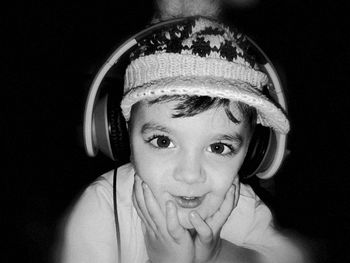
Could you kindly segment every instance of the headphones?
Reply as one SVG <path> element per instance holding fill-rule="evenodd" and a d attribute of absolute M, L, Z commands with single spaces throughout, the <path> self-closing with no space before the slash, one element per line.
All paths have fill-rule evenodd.
<path fill-rule="evenodd" d="M 139 41 L 156 31 L 166 26 L 180 22 L 187 18 L 180 18 L 158 23 L 149 27 L 131 37 L 116 49 L 105 62 L 96 74 L 90 87 L 85 107 L 84 118 L 84 143 L 85 149 L 88 155 L 94 157 L 100 151 L 113 160 L 121 164 L 129 162 L 130 152 L 128 133 L 126 124 L 120 108 L 120 104 L 111 93 L 105 92 L 101 92 L 102 88 L 101 84 L 107 74 L 113 66 L 118 67 L 126 56 L 128 56 L 137 45 Z M 282 163 L 287 150 L 286 149 L 287 136 L 276 132 L 271 128 L 260 125 L 256 125 L 245 159 L 239 173 L 240 176 L 243 180 L 257 174 L 258 178 L 267 179 L 273 176 L 280 167 Z M 280 105 L 285 112 L 287 111 L 285 97 L 280 79 L 274 67 L 268 57 L 254 41 L 247 37 L 251 45 L 252 51 L 262 71 L 265 71 L 269 78 L 271 83 L 265 90 L 265 95 Z"/>

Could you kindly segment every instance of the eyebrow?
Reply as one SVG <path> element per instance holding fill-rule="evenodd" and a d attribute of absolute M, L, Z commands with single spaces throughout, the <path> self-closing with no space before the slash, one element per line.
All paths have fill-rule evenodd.
<path fill-rule="evenodd" d="M 161 125 L 150 122 L 148 122 L 144 124 L 143 125 L 141 129 L 141 133 L 144 134 L 148 132 L 157 131 L 161 131 L 166 133 L 170 133 L 169 129 Z"/>
<path fill-rule="evenodd" d="M 220 140 L 224 140 L 233 141 L 237 143 L 239 148 L 243 143 L 244 139 L 242 135 L 238 133 L 233 133 L 235 134 L 222 134 L 215 137 L 216 139 Z"/>

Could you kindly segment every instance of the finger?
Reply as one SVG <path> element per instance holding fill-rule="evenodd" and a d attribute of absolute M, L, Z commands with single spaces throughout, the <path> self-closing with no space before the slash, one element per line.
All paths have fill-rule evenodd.
<path fill-rule="evenodd" d="M 176 205 L 172 201 L 168 201 L 166 205 L 166 218 L 167 228 L 168 232 L 175 242 L 179 243 L 181 239 L 187 232 L 180 224 L 178 218 Z"/>
<path fill-rule="evenodd" d="M 140 176 L 135 175 L 134 192 L 135 199 L 135 203 L 134 205 L 139 215 L 144 222 L 148 228 L 152 229 L 153 232 L 157 232 L 157 228 L 150 215 L 147 209 L 144 198 L 142 186 L 141 187 L 142 180 L 138 177 Z"/>
<path fill-rule="evenodd" d="M 156 236 L 152 229 L 151 229 L 145 225 L 144 221 L 141 221 L 141 228 L 144 235 L 145 240 L 148 244 L 149 240 L 154 240 Z"/>
<path fill-rule="evenodd" d="M 146 228 L 148 228 L 143 220 L 141 220 L 141 227 L 144 234 L 149 230 Z"/>
<path fill-rule="evenodd" d="M 133 193 L 132 198 L 133 203 L 134 207 L 136 210 L 139 217 L 141 218 L 141 222 L 145 224 L 145 227 L 150 228 L 151 228 L 151 227 L 145 218 L 145 217 L 142 212 L 140 208 L 136 199 L 135 193 Z"/>
<path fill-rule="evenodd" d="M 235 186 L 237 185 L 231 185 L 225 196 L 225 198 L 218 211 L 221 216 L 226 219 L 231 213 L 233 209 L 234 205 L 235 192 L 237 187 Z"/>
<path fill-rule="evenodd" d="M 236 186 L 235 185 L 231 185 L 225 196 L 225 198 L 223 202 L 216 213 L 210 218 L 207 221 L 207 222 L 211 228 L 215 231 L 222 227 L 231 213 L 233 209 L 234 203 L 234 195 Z"/>
<path fill-rule="evenodd" d="M 236 176 L 236 178 L 234 180 L 233 185 L 235 185 L 234 200 L 234 204 L 233 208 L 236 208 L 237 207 L 240 195 L 240 185 L 238 176 Z"/>
<path fill-rule="evenodd" d="M 143 193 L 146 207 L 152 220 L 155 224 L 156 228 L 160 230 L 164 230 L 166 229 L 165 225 L 166 225 L 164 216 L 162 212 L 158 202 L 156 200 L 151 190 L 148 185 L 144 182 L 142 184 L 143 189 Z"/>
<path fill-rule="evenodd" d="M 207 245 L 211 243 L 213 239 L 213 233 L 211 228 L 210 227 L 201 217 L 196 211 L 192 211 L 189 216 L 190 217 L 190 221 L 195 229 L 197 233 L 198 238 L 202 244 Z"/>

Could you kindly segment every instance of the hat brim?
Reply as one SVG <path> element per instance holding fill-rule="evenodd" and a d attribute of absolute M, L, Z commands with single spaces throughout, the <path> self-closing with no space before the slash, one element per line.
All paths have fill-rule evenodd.
<path fill-rule="evenodd" d="M 132 105 L 144 99 L 150 99 L 159 97 L 165 95 L 187 95 L 204 96 L 224 98 L 234 101 L 239 101 L 253 107 L 257 110 L 258 117 L 258 121 L 261 125 L 273 128 L 277 132 L 283 134 L 287 134 L 289 130 L 289 122 L 283 110 L 271 100 L 261 93 L 262 92 L 248 83 L 236 80 L 211 77 L 200 77 L 175 77 L 159 79 L 130 90 L 125 94 L 121 104 L 121 106 L 125 119 L 129 120 Z"/>

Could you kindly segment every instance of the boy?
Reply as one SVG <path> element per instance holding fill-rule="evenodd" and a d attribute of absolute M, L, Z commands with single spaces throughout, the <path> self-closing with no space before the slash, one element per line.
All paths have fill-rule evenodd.
<path fill-rule="evenodd" d="M 126 70 L 124 93 L 121 108 L 128 125 L 131 153 L 130 163 L 119 168 L 117 172 L 117 198 L 120 244 L 115 236 L 113 208 L 113 171 L 103 175 L 86 190 L 70 214 L 64 234 L 65 238 L 62 250 L 62 262 L 117 262 L 118 256 L 126 263 L 138 262 L 301 262 L 300 254 L 294 245 L 273 228 L 271 212 L 258 198 L 250 187 L 239 183 L 239 171 L 245 158 L 251 137 L 257 124 L 271 127 L 277 132 L 285 134 L 289 128 L 288 120 L 280 106 L 263 95 L 262 89 L 269 81 L 267 75 L 260 70 L 253 56 L 248 53 L 248 43 L 243 35 L 213 20 L 202 17 L 191 17 L 163 28 L 143 39 L 131 56 L 131 61 Z M 117 254 L 120 246 L 121 255 Z"/>

